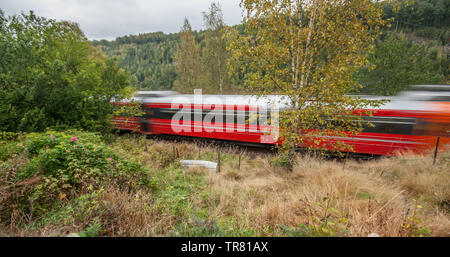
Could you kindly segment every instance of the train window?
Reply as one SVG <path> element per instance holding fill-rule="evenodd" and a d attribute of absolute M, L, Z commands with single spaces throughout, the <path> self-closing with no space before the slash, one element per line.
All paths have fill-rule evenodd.
<path fill-rule="evenodd" d="M 180 109 L 162 108 L 149 108 L 145 111 L 147 111 L 147 113 L 151 113 L 151 118 L 156 119 L 162 119 L 171 120 L 176 113 L 180 111 L 186 111 L 186 110 Z M 187 110 L 190 115 L 191 111 L 189 110 Z"/>
<path fill-rule="evenodd" d="M 250 111 L 236 110 L 203 110 L 203 120 L 205 120 L 206 115 L 215 115 L 210 118 L 211 122 L 228 123 L 231 121 L 231 123 L 238 124 L 257 124 L 259 119 L 262 116 L 255 111 L 248 112 Z M 216 117 L 220 115 L 222 115 L 222 119 L 221 121 L 217 120 L 216 122 Z"/>
<path fill-rule="evenodd" d="M 222 110 L 214 110 L 216 109 L 211 110 L 203 109 L 202 112 L 202 120 L 207 122 L 216 123 L 221 123 L 225 122 Z"/>
<path fill-rule="evenodd" d="M 214 110 L 203 109 L 201 113 L 202 120 L 205 121 L 215 123 L 229 123 L 231 118 L 231 123 L 236 124 L 256 125 L 260 122 L 264 122 L 260 125 L 266 125 L 270 124 L 271 116 L 270 110 L 267 111 L 267 113 L 259 113 L 255 111 L 233 110 Z M 196 112 L 191 109 L 167 108 L 147 108 L 146 110 L 148 118 L 153 119 L 157 119 L 172 120 L 176 113 L 183 114 L 186 116 L 191 117 L 191 121 L 194 121 L 195 116 Z"/>
<path fill-rule="evenodd" d="M 250 115 L 248 111 L 237 110 L 239 111 L 235 111 L 234 116 L 235 114 L 235 123 L 238 124 L 248 124 L 250 119 Z"/>
<path fill-rule="evenodd" d="M 175 113 L 175 111 L 170 110 L 172 109 L 158 108 L 152 108 L 154 115 L 152 118 L 157 119 L 172 119 L 172 118 Z"/>
<path fill-rule="evenodd" d="M 263 112 L 259 114 L 258 120 L 258 124 L 262 126 L 264 126 L 271 125 L 272 117 L 271 118 L 272 113 L 269 111 L 265 112 Z"/>
<path fill-rule="evenodd" d="M 413 130 L 414 135 L 418 135 L 437 136 L 448 136 L 450 131 L 448 130 L 449 128 L 448 123 L 442 122 L 438 122 L 430 120 L 421 119 L 418 123 L 414 128 L 414 132 Z"/>
<path fill-rule="evenodd" d="M 131 109 L 128 107 L 142 108 L 140 103 L 133 103 L 131 104 L 122 105 L 118 104 L 113 104 L 112 108 L 113 108 L 114 113 L 116 116 L 133 117 L 137 115 L 133 113 L 135 112 L 134 110 L 136 109 Z"/>
<path fill-rule="evenodd" d="M 373 127 L 366 124 L 364 127 L 363 132 L 374 133 L 391 134 L 395 134 L 412 135 L 413 129 L 417 122 L 415 118 L 397 117 L 379 117 L 377 116 L 369 117 L 365 116 L 364 120 L 369 122 L 375 126 Z"/>
<path fill-rule="evenodd" d="M 435 102 L 450 102 L 450 96 L 437 96 L 433 97 L 430 101 Z"/>

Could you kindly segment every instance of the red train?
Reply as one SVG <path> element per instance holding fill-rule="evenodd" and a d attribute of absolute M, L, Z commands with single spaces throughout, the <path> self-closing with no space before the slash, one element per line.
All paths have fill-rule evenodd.
<path fill-rule="evenodd" d="M 113 103 L 117 105 L 126 105 L 135 102 L 141 105 L 145 113 L 142 117 L 131 117 L 117 116 L 113 119 L 116 129 L 133 131 L 151 134 L 163 134 L 236 141 L 241 143 L 264 144 L 276 144 L 277 142 L 268 138 L 267 133 L 273 128 L 266 122 L 262 122 L 270 119 L 275 109 L 282 110 L 289 107 L 287 103 L 283 102 L 281 96 L 270 96 L 263 98 L 241 95 L 183 95 L 170 91 L 141 91 L 131 100 Z M 439 136 L 441 148 L 450 143 L 450 85 L 439 85 L 437 86 L 415 86 L 396 97 L 392 97 L 390 102 L 375 111 L 374 115 L 366 118 L 376 127 L 365 127 L 363 132 L 353 137 L 339 138 L 335 137 L 329 140 L 340 140 L 353 146 L 354 152 L 363 154 L 384 155 L 394 155 L 399 152 L 406 151 L 422 152 L 434 148 Z"/>

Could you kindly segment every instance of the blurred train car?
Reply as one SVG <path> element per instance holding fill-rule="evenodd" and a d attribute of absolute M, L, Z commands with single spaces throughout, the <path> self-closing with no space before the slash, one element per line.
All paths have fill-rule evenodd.
<path fill-rule="evenodd" d="M 272 103 L 276 103 L 279 110 L 289 108 L 289 104 L 279 96 L 269 96 L 262 98 L 245 95 L 202 95 L 201 104 L 197 104 L 196 95 L 184 95 L 171 91 L 140 91 L 132 99 L 114 103 L 116 105 L 126 105 L 134 102 L 140 105 L 145 113 L 142 117 L 131 117 L 117 116 L 113 119 L 116 129 L 133 131 L 141 133 L 175 135 L 235 141 L 239 143 L 264 144 L 274 144 L 278 142 L 268 142 L 265 138 L 272 127 L 265 125 L 261 125 L 256 122 L 249 122 L 253 117 L 262 118 L 257 115 L 263 111 L 270 120 Z M 394 97 L 380 108 L 374 110 L 373 116 L 363 117 L 375 126 L 366 126 L 361 134 L 351 137 L 335 137 L 329 140 L 339 140 L 353 146 L 354 152 L 363 154 L 382 155 L 393 155 L 404 151 L 423 152 L 435 148 L 438 136 L 441 148 L 450 143 L 450 85 L 422 85 L 420 86 L 411 86 L 410 89 Z M 224 103 L 225 99 L 232 99 L 231 103 Z M 184 117 L 180 122 L 173 122 L 180 117 Z"/>

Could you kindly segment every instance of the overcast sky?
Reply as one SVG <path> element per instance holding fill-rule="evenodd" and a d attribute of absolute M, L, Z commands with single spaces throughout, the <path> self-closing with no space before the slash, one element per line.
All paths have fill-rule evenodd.
<path fill-rule="evenodd" d="M 0 8 L 8 15 L 18 14 L 22 11 L 27 12 L 32 9 L 39 16 L 59 20 L 70 20 L 78 23 L 86 35 L 90 39 L 103 39 L 112 40 L 119 36 L 151 32 L 162 31 L 168 33 L 178 32 L 182 25 L 185 17 L 189 19 L 194 30 L 204 29 L 202 12 L 207 11 L 213 0 L 0 0 Z M 241 10 L 239 6 L 240 0 L 214 0 L 220 3 L 223 11 L 225 22 L 230 25 L 238 24 L 241 20 Z"/>

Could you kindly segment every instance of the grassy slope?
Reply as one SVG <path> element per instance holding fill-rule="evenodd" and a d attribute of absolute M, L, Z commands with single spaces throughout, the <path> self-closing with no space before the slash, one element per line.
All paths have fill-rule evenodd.
<path fill-rule="evenodd" d="M 450 199 L 450 151 L 442 152 L 436 165 L 432 166 L 431 155 L 421 156 L 404 155 L 396 158 L 362 162 L 348 161 L 344 166 L 342 162 L 321 160 L 307 156 L 300 156 L 294 173 L 285 173 L 281 167 L 273 166 L 273 155 L 243 154 L 241 170 L 237 167 L 239 155 L 232 149 L 221 149 L 223 166 L 220 173 L 215 173 L 199 168 L 187 170 L 179 168 L 178 159 L 198 159 L 216 161 L 217 149 L 211 146 L 198 146 L 194 144 L 144 140 L 140 137 L 122 136 L 108 146 L 118 155 L 133 159 L 147 168 L 149 183 L 135 190 L 123 190 L 116 179 L 103 183 L 94 190 L 80 190 L 74 193 L 72 198 L 60 198 L 55 200 L 51 208 L 40 216 L 12 215 L 10 220 L 1 220 L 0 234 L 11 236 L 64 236 L 74 231 L 84 236 L 329 236 L 365 236 L 374 232 L 384 236 L 448 236 L 450 231 L 449 203 Z M 5 176 L 4 163 L 18 163 L 26 157 L 20 148 L 14 148 L 16 155 L 9 153 L 9 158 L 0 165 L 0 176 Z M 20 139 L 16 143 L 11 145 L 24 145 Z"/>

